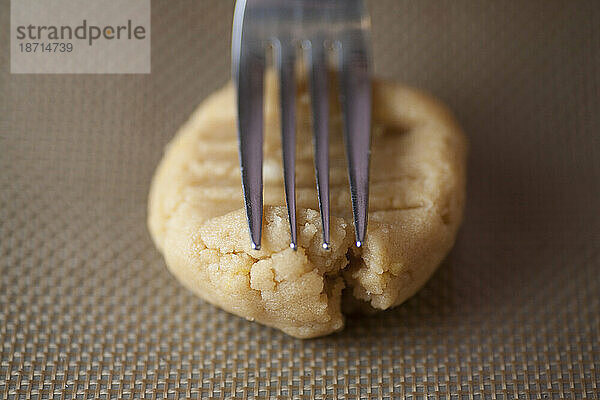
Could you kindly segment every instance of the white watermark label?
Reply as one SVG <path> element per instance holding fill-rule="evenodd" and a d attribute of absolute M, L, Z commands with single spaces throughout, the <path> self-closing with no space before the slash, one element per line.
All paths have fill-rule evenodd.
<path fill-rule="evenodd" d="M 11 0 L 11 73 L 150 73 L 150 0 Z"/>

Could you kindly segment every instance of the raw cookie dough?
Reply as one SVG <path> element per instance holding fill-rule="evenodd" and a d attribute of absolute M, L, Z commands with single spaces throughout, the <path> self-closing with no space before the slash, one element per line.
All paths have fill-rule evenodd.
<path fill-rule="evenodd" d="M 289 248 L 290 236 L 284 197 L 277 94 L 273 79 L 268 79 L 265 98 L 264 213 L 262 248 L 258 251 L 251 249 L 241 190 L 233 85 L 229 84 L 202 103 L 168 146 L 154 177 L 150 194 L 148 223 L 155 244 L 163 254 L 170 271 L 187 287 L 203 299 L 232 313 L 279 329 L 294 337 L 307 338 L 328 334 L 343 328 L 344 320 L 341 310 L 342 290 L 348 291 L 344 297 L 354 297 L 363 308 L 385 309 L 398 305 L 414 294 L 428 279 L 453 245 L 462 216 L 465 194 L 466 140 L 451 114 L 438 102 L 425 94 L 400 85 L 375 81 L 373 87 L 373 117 L 369 222 L 366 242 L 360 250 L 353 246 L 354 236 L 339 107 L 333 107 L 330 156 L 331 204 L 331 250 L 323 250 L 313 165 L 308 96 L 304 87 L 299 87 L 296 177 L 299 249 L 295 251 Z"/>

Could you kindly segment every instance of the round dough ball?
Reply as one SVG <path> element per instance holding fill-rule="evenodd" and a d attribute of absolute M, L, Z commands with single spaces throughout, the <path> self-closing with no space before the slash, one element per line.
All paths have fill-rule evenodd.
<path fill-rule="evenodd" d="M 453 245 L 461 219 L 465 197 L 466 139 L 451 115 L 440 103 L 423 93 L 400 85 L 376 81 L 373 85 L 373 114 L 369 222 L 366 240 L 361 248 L 355 248 L 350 196 L 342 135 L 342 122 L 339 106 L 332 101 L 330 143 L 331 250 L 323 249 L 313 164 L 309 97 L 303 84 L 298 88 L 296 185 L 297 189 L 298 251 L 289 248 L 290 237 L 283 183 L 277 90 L 272 75 L 268 80 L 265 97 L 264 210 L 262 247 L 259 251 L 251 249 L 242 195 L 236 130 L 235 95 L 231 82 L 202 103 L 168 146 L 154 177 L 150 194 L 148 223 L 153 239 L 165 258 L 170 271 L 187 287 L 203 299 L 229 312 L 279 329 L 295 337 L 306 338 L 327 334 L 343 328 L 342 292 L 354 308 L 385 309 L 398 305 L 414 294 L 428 279 Z"/>

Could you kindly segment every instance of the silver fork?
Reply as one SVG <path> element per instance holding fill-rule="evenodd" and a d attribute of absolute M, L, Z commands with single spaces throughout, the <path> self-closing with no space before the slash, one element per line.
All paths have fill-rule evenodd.
<path fill-rule="evenodd" d="M 369 44 L 370 22 L 363 0 L 237 0 L 233 24 L 232 47 L 232 73 L 237 92 L 239 150 L 243 190 L 252 247 L 258 250 L 261 245 L 263 202 L 262 164 L 263 160 L 263 87 L 267 47 L 272 46 L 274 50 L 274 63 L 279 77 L 281 113 L 281 131 L 285 189 L 289 220 L 292 248 L 297 249 L 295 189 L 295 96 L 294 69 L 298 45 L 304 49 L 311 97 L 314 138 L 314 153 L 317 188 L 321 217 L 324 249 L 330 247 L 329 170 L 329 152 L 328 59 L 333 48 L 337 59 L 335 63 L 340 83 L 340 99 L 343 114 L 344 132 L 356 241 L 356 246 L 360 247 L 364 241 L 367 227 L 370 142 L 371 100 L 369 66 Z"/>

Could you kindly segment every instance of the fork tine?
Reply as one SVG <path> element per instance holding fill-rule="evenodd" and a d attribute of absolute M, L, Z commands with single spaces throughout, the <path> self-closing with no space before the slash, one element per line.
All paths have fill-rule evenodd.
<path fill-rule="evenodd" d="M 240 162 L 245 205 L 246 209 L 252 247 L 255 251 L 260 249 L 261 245 L 263 202 L 262 194 L 263 190 L 262 168 L 263 156 L 263 90 L 265 63 L 265 55 L 241 45 L 238 48 L 237 60 L 234 53 L 234 76 L 237 90 L 238 128 Z"/>
<path fill-rule="evenodd" d="M 290 247 L 295 250 L 297 249 L 296 207 L 295 186 L 295 147 L 296 143 L 295 136 L 295 95 L 294 56 L 295 50 L 290 43 L 275 41 L 274 44 L 275 62 L 279 77 L 280 87 L 281 119 L 282 155 L 283 159 L 284 179 L 286 198 L 290 228 L 290 234 L 291 240 Z"/>
<path fill-rule="evenodd" d="M 368 67 L 368 56 L 365 50 L 367 46 L 355 46 L 342 44 L 340 48 L 341 52 L 341 80 L 340 97 L 345 128 L 344 133 L 347 157 L 356 240 L 357 247 L 361 247 L 364 242 L 366 231 L 368 215 L 370 138 L 371 108 L 371 91 Z"/>
<path fill-rule="evenodd" d="M 307 42 L 307 68 L 309 72 L 312 110 L 313 116 L 314 143 L 315 153 L 315 166 L 318 196 L 321 215 L 323 234 L 323 249 L 329 249 L 330 242 L 329 177 L 329 121 L 328 76 L 325 49 L 321 42 L 315 41 L 317 45 L 309 46 Z"/>

